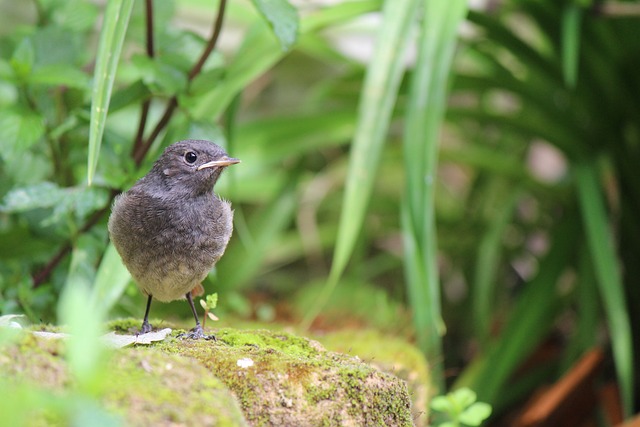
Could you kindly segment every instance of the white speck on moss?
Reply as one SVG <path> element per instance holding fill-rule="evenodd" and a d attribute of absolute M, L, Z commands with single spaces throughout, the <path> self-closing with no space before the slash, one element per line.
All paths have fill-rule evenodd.
<path fill-rule="evenodd" d="M 250 367 L 254 365 L 254 363 L 252 359 L 248 358 L 237 359 L 237 366 L 245 369 Z"/>

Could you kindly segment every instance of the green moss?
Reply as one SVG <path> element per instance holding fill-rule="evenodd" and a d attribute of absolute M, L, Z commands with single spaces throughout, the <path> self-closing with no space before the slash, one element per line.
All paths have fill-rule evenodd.
<path fill-rule="evenodd" d="M 218 377 L 234 392 L 247 418 L 252 425 L 341 425 L 345 423 L 372 425 L 411 425 L 410 404 L 405 384 L 391 376 L 380 372 L 356 358 L 340 354 L 328 352 L 316 342 L 287 333 L 264 330 L 237 330 L 225 328 L 215 332 L 218 341 L 166 341 L 156 345 L 159 349 L 196 359 Z M 392 406 L 399 411 L 394 414 L 375 415 L 381 406 L 387 411 L 392 400 L 403 403 Z M 237 361 L 244 358 L 250 358 L 254 364 L 248 368 L 239 367 Z"/>
<path fill-rule="evenodd" d="M 247 346 L 270 351 L 277 351 L 289 356 L 307 358 L 318 356 L 318 349 L 313 347 L 308 340 L 296 336 L 285 332 L 276 332 L 265 330 L 258 330 L 250 331 L 225 328 L 216 332 L 216 338 L 220 341 L 232 347 L 243 347 Z"/>
<path fill-rule="evenodd" d="M 405 383 L 393 376 L 379 371 L 355 357 L 326 351 L 319 343 L 287 333 L 264 330 L 237 330 L 226 328 L 216 331 L 217 341 L 178 339 L 176 331 L 165 340 L 148 346 L 130 347 L 114 352 L 111 361 L 104 370 L 106 375 L 98 394 L 103 404 L 110 412 L 118 414 L 131 425 L 153 425 L 164 424 L 242 426 L 248 421 L 252 426 L 291 425 L 370 425 L 411 426 L 410 402 Z M 66 371 L 66 363 L 61 356 L 64 348 L 60 341 L 45 341 L 26 335 L 23 340 L 12 346 L 10 356 L 4 359 L 0 356 L 0 375 L 7 373 L 10 377 L 38 379 L 49 375 L 46 387 L 64 393 L 73 392 L 74 386 Z M 138 324 L 126 319 L 110 326 L 127 331 Z M 238 359 L 250 358 L 254 364 L 249 367 L 238 366 Z M 7 368 L 8 364 L 21 369 Z"/>
<path fill-rule="evenodd" d="M 114 331 L 118 333 L 133 334 L 138 333 L 141 327 L 142 323 L 142 319 L 132 318 L 123 318 L 121 319 L 115 319 L 108 322 L 106 326 L 108 331 Z M 155 329 L 172 328 L 173 330 L 175 326 L 160 319 L 150 319 L 150 324 L 153 325 Z"/>
<path fill-rule="evenodd" d="M 407 381 L 412 399 L 413 414 L 417 425 L 422 426 L 428 425 L 428 404 L 432 388 L 430 384 L 430 377 L 426 360 L 423 354 L 414 346 L 403 339 L 382 334 L 375 330 L 343 330 L 318 337 L 319 341 L 329 349 L 337 352 L 341 352 L 356 356 L 385 372 L 391 373 Z"/>
<path fill-rule="evenodd" d="M 314 405 L 324 400 L 331 400 L 335 395 L 337 386 L 333 383 L 329 384 L 321 383 L 317 385 L 310 384 L 307 390 L 307 399 L 310 405 Z"/>
<path fill-rule="evenodd" d="M 154 349 L 142 348 L 130 348 L 115 352 L 104 371 L 95 396 L 109 412 L 121 415 L 129 425 L 161 425 L 168 424 L 236 426 L 245 426 L 246 422 L 235 400 L 221 381 L 193 360 L 165 354 Z M 38 338 L 30 334 L 25 334 L 18 342 L 3 349 L 7 357 L 0 357 L 0 376 L 9 379 L 11 388 L 33 383 L 30 389 L 46 389 L 54 391 L 61 397 L 78 398 L 76 385 L 69 375 L 64 358 L 64 344 L 62 340 L 51 340 Z M 37 419 L 47 426 L 53 417 L 60 416 L 59 412 L 49 413 L 45 410 Z M 55 423 L 51 425 L 63 425 L 66 423 Z"/>
<path fill-rule="evenodd" d="M 187 359 L 163 354 L 151 349 L 133 349 L 118 355 L 116 359 L 119 369 L 115 371 L 108 384 L 108 388 L 104 393 L 109 407 L 113 409 L 128 407 L 127 418 L 134 425 L 155 425 L 168 420 L 172 423 L 190 425 L 194 423 L 208 425 L 243 425 L 242 417 L 235 401 L 227 392 L 223 384 L 200 366 Z"/>

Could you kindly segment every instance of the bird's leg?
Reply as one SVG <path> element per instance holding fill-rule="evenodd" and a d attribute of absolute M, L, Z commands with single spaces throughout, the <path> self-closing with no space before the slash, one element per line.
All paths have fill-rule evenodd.
<path fill-rule="evenodd" d="M 152 328 L 148 321 L 148 316 L 150 311 L 150 307 L 152 299 L 152 295 L 149 295 L 148 297 L 145 314 L 141 329 L 139 333 L 140 334 L 145 334 L 149 332 L 151 332 Z"/>
<path fill-rule="evenodd" d="M 189 304 L 193 314 L 195 320 L 196 326 L 192 329 L 191 329 L 189 333 L 181 335 L 184 337 L 194 339 L 211 339 L 215 340 L 215 336 L 211 335 L 209 336 L 205 335 L 197 314 L 193 301 L 191 292 L 186 293 L 186 298 Z"/>

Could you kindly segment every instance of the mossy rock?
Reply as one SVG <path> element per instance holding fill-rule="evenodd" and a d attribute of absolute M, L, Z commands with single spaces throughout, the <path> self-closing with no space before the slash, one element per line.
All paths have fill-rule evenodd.
<path fill-rule="evenodd" d="M 430 377 L 427 362 L 422 352 L 414 346 L 403 339 L 383 334 L 376 330 L 358 330 L 345 330 L 330 332 L 316 338 L 329 350 L 358 357 L 367 363 L 383 371 L 396 376 L 406 381 L 411 395 L 413 418 L 417 426 L 429 426 L 428 406 L 433 390 L 430 386 Z"/>
<path fill-rule="evenodd" d="M 356 357 L 327 351 L 317 342 L 287 333 L 264 330 L 251 330 L 221 329 L 215 332 L 218 342 L 202 341 L 164 341 L 155 347 L 166 352 L 194 358 L 208 368 L 230 388 L 237 397 L 245 416 L 251 425 L 258 426 L 412 426 L 411 403 L 405 382 L 394 376 L 379 370 Z M 244 368 L 237 362 L 249 359 L 253 362 L 252 366 Z"/>
<path fill-rule="evenodd" d="M 100 375 L 102 379 L 94 394 L 99 395 L 105 409 L 112 414 L 118 415 L 125 421 L 125 425 L 138 426 L 154 425 L 159 426 L 193 425 L 231 427 L 248 425 L 234 397 L 222 382 L 196 361 L 144 348 L 129 348 L 114 353 Z M 2 349 L 0 360 L 0 375 L 11 384 L 20 385 L 31 384 L 32 388 L 49 390 L 58 394 L 64 390 L 69 391 L 76 387 L 68 371 L 64 356 L 65 350 L 62 340 L 45 339 L 26 334 L 20 341 Z M 62 407 L 62 414 L 52 415 L 47 413 L 30 415 L 29 425 L 69 425 Z"/>
<path fill-rule="evenodd" d="M 104 381 L 100 395 L 104 406 L 110 412 L 121 415 L 128 425 L 303 426 L 413 426 L 410 397 L 405 382 L 362 361 L 358 357 L 327 351 L 319 343 L 284 332 L 253 330 L 222 329 L 214 331 L 217 341 L 177 339 L 178 330 L 163 341 L 144 347 L 132 347 L 115 351 L 107 366 L 108 381 Z M 73 380 L 67 372 L 63 342 L 43 340 L 26 334 L 23 339 L 4 348 L 0 360 L 0 374 L 9 384 L 31 382 L 41 387 L 59 392 L 73 390 Z"/>

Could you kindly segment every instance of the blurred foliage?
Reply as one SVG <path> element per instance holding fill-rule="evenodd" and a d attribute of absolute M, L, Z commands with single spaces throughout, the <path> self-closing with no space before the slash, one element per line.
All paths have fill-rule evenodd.
<path fill-rule="evenodd" d="M 485 147 L 477 154 L 495 156 L 494 166 L 481 157 L 468 161 L 474 168 L 465 209 L 473 211 L 483 236 L 474 268 L 469 270 L 472 296 L 469 301 L 482 350 L 460 381 L 475 390 L 482 400 L 504 406 L 518 395 L 499 397 L 515 369 L 556 326 L 565 330 L 566 345 L 556 364 L 541 367 L 539 378 L 551 378 L 592 345 L 607 345 L 597 338 L 598 316 L 608 327 L 617 375 L 627 416 L 632 413 L 635 384 L 633 342 L 638 342 L 638 331 L 632 337 L 631 324 L 636 324 L 639 300 L 634 272 L 639 246 L 637 208 L 639 204 L 636 166 L 640 160 L 638 100 L 640 87 L 637 73 L 632 72 L 639 54 L 631 38 L 638 36 L 637 18 L 620 19 L 595 13 L 573 2 L 522 1 L 504 6 L 494 13 L 471 12 L 468 18 L 474 35 L 468 39 L 467 62 L 460 61 L 449 116 L 465 143 Z M 496 160 L 509 158 L 530 167 L 523 173 Z M 508 267 L 517 271 L 513 288 L 504 287 L 504 273 Z M 544 175 L 542 168 L 555 158 L 561 161 L 553 175 Z M 490 337 L 498 324 L 499 336 Z"/>
<path fill-rule="evenodd" d="M 98 34 L 105 11 L 89 0 L 43 0 L 31 2 L 0 1 L 0 314 L 24 313 L 34 322 L 58 322 L 56 304 L 65 286 L 91 289 L 88 299 L 108 315 L 143 315 L 144 303 L 107 239 L 106 223 L 111 199 L 145 173 L 165 146 L 179 139 L 202 138 L 216 141 L 244 163 L 226 172 L 216 190 L 234 203 L 236 231 L 227 252 L 204 284 L 221 295 L 216 315 L 275 317 L 297 322 L 307 314 L 321 313 L 312 325 L 338 327 L 341 311 L 349 324 L 365 322 L 424 343 L 443 336 L 443 354 L 429 360 L 462 373 L 448 384 L 470 387 L 499 414 L 542 382 L 557 378 L 587 347 L 610 344 L 627 414 L 632 411 L 638 332 L 629 326 L 640 323 L 639 249 L 640 174 L 640 86 L 637 18 L 616 18 L 579 1 L 508 0 L 491 9 L 469 11 L 450 73 L 446 61 L 453 56 L 457 23 L 455 6 L 421 10 L 421 2 L 403 1 L 403 10 L 382 11 L 382 0 L 346 1 L 323 7 L 304 4 L 295 12 L 286 2 L 255 2 L 229 1 L 220 39 L 200 69 L 194 68 L 211 39 L 218 3 L 184 0 L 153 2 L 153 52 L 146 40 L 145 1 L 133 2 L 107 110 L 92 119 L 104 121 L 104 134 L 89 146 Z M 517 381 L 512 375 L 546 338 L 562 335 L 560 355 Z M 395 56 L 370 60 L 370 42 L 381 27 L 400 44 L 385 48 Z M 336 292 L 321 299 L 322 286 L 333 267 Z M 361 172 L 368 177 L 363 194 L 343 183 L 357 180 Z M 402 53 L 419 36 L 416 62 Z M 330 262 L 338 240 L 344 241 L 338 264 Z M 188 315 L 188 306 L 172 305 L 168 312 Z M 87 186 L 88 164 L 96 164 L 92 187 Z M 377 75 L 387 91 L 378 99 Z M 439 28 L 440 38 L 418 30 Z M 286 300 L 294 309 L 279 306 Z"/>
<path fill-rule="evenodd" d="M 467 388 L 461 388 L 447 394 L 434 397 L 431 403 L 431 408 L 447 421 L 435 421 L 433 425 L 439 427 L 479 426 L 486 419 L 491 415 L 491 407 L 485 403 L 476 401 L 477 397 L 475 393 Z"/>

